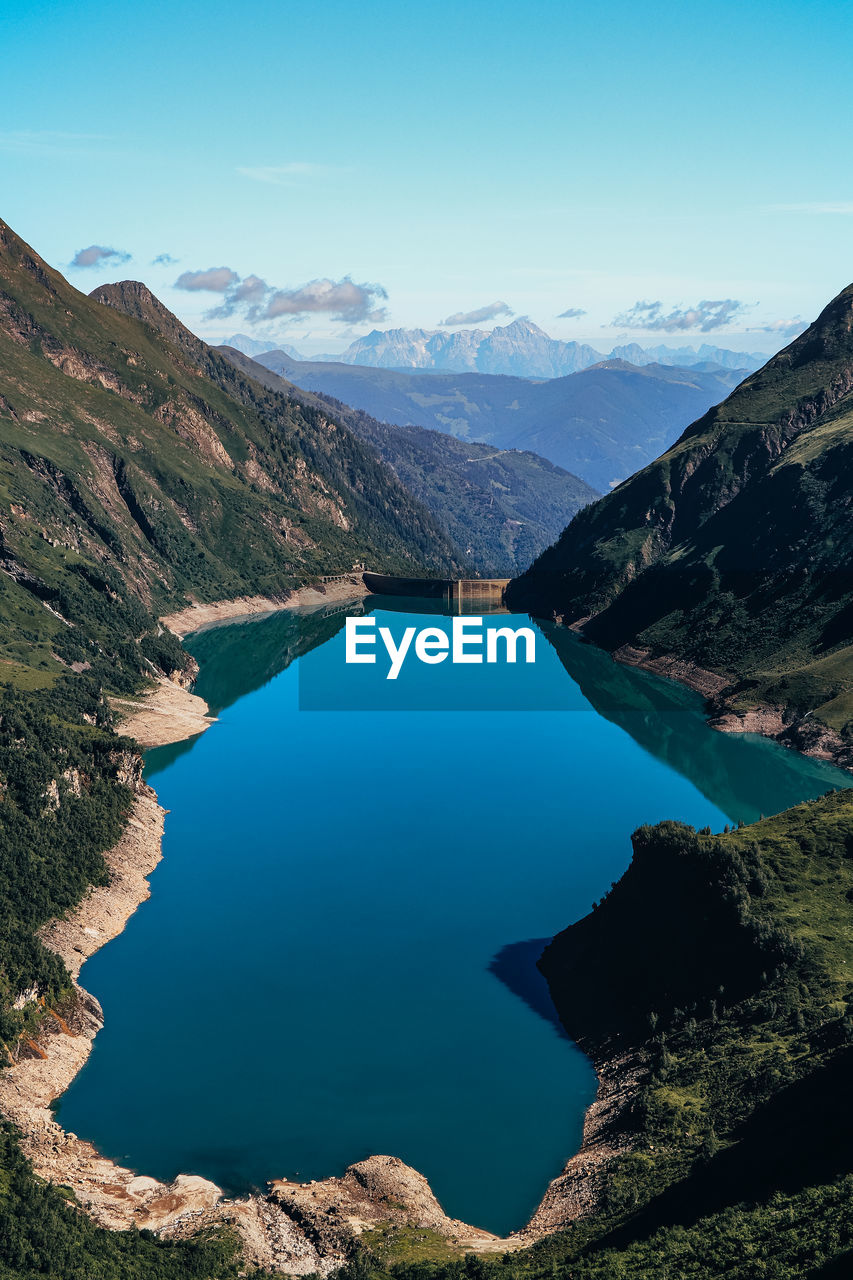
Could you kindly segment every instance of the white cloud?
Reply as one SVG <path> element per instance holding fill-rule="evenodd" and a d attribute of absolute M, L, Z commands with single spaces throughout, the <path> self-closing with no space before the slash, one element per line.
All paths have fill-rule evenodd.
<path fill-rule="evenodd" d="M 807 322 L 798 316 L 787 319 L 780 319 L 761 325 L 751 327 L 749 332 L 761 332 L 778 335 L 784 337 L 796 337 L 807 328 Z"/>
<path fill-rule="evenodd" d="M 234 271 L 227 267 L 211 268 L 205 270 L 189 271 L 182 273 L 176 281 L 174 287 L 188 291 L 207 291 L 224 293 L 231 287 L 239 282 L 240 277 Z"/>
<path fill-rule="evenodd" d="M 248 324 L 254 325 L 275 319 L 304 317 L 313 314 L 325 314 L 334 321 L 355 324 L 386 319 L 386 311 L 380 304 L 388 297 L 384 287 L 374 283 L 357 283 L 348 276 L 336 281 L 328 278 L 316 279 L 298 287 L 288 289 L 271 286 L 262 277 L 252 274 L 242 278 L 228 267 L 185 273 L 176 281 L 176 287 L 191 290 L 205 290 L 223 293 L 222 302 L 206 314 L 206 319 L 224 319 L 240 314 Z"/>
<path fill-rule="evenodd" d="M 116 266 L 131 260 L 131 253 L 100 245 L 93 244 L 76 252 L 70 265 L 79 268 L 91 268 L 101 266 Z"/>
<path fill-rule="evenodd" d="M 346 277 L 337 282 L 326 278 L 312 281 L 298 288 L 290 290 L 280 289 L 272 291 L 267 300 L 261 318 L 270 319 L 282 316 L 297 316 L 312 313 L 325 313 L 336 319 L 352 323 L 359 323 L 367 320 L 379 321 L 385 318 L 385 309 L 376 306 L 377 301 L 388 298 L 386 290 L 378 284 L 359 284 Z"/>
<path fill-rule="evenodd" d="M 694 330 L 709 332 L 729 325 L 748 309 L 748 304 L 734 299 L 710 300 L 699 301 L 694 307 L 676 308 L 664 313 L 662 301 L 638 301 L 630 308 L 614 317 L 609 327 L 648 331 L 676 332 Z"/>
<path fill-rule="evenodd" d="M 493 319 L 503 315 L 510 316 L 514 314 L 512 310 L 505 302 L 497 301 L 468 312 L 456 312 L 438 323 L 443 327 L 452 327 L 475 324 Z"/>

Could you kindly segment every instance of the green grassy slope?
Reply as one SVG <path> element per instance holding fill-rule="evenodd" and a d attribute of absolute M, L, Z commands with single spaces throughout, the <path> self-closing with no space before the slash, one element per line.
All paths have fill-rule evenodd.
<path fill-rule="evenodd" d="M 838 296 L 804 334 L 688 429 L 669 451 L 574 520 L 559 539 L 510 589 L 513 604 L 583 623 L 586 635 L 613 651 L 628 643 L 659 655 L 672 654 L 730 677 L 729 703 L 739 708 L 767 700 L 788 706 L 793 716 L 812 714 L 848 741 L 853 737 L 853 696 L 850 691 L 850 644 L 853 633 L 853 285 Z"/>
<path fill-rule="evenodd" d="M 423 506 L 408 494 L 376 455 L 331 418 L 251 384 L 195 339 L 196 351 L 173 344 L 146 324 L 80 295 L 0 223 L 0 568 L 0 607 L 4 621 L 0 656 L 51 673 L 70 661 L 91 661 L 91 641 L 113 663 L 123 642 L 158 648 L 150 614 L 182 603 L 189 593 L 200 599 L 282 591 L 319 572 L 350 568 L 355 559 L 417 573 L 450 569 L 455 551 Z"/>
<path fill-rule="evenodd" d="M 443 432 L 415 426 L 391 426 L 328 396 L 299 389 L 233 348 L 222 348 L 228 360 L 265 385 L 296 396 L 305 404 L 322 406 L 336 415 L 353 433 L 373 447 L 410 491 L 427 506 L 453 543 L 464 551 L 480 576 L 512 576 L 526 569 L 578 510 L 599 496 L 588 484 L 534 453 L 505 450 L 456 438 Z"/>

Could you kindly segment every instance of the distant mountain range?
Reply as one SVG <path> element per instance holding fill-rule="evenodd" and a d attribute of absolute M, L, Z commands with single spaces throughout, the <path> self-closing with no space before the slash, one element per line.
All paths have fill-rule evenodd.
<path fill-rule="evenodd" d="M 507 577 L 522 571 L 553 541 L 578 510 L 600 495 L 581 479 L 530 451 L 496 450 L 493 446 L 463 441 L 446 433 L 415 426 L 390 426 L 331 397 L 301 389 L 231 347 L 219 350 L 239 369 L 274 392 L 296 398 L 308 408 L 326 410 L 375 451 L 413 495 L 426 506 L 453 543 L 482 576 Z"/>
<path fill-rule="evenodd" d="M 240 332 L 222 340 L 224 345 L 233 348 L 250 357 L 256 356 L 270 350 L 270 339 L 256 339 Z M 287 344 L 282 344 L 276 347 L 297 359 L 304 359 L 295 348 Z"/>
<path fill-rule="evenodd" d="M 674 348 L 663 345 L 645 349 L 635 343 L 614 347 L 608 355 L 587 345 L 553 339 L 529 319 L 522 318 L 490 330 L 466 329 L 455 331 L 416 329 L 375 330 L 352 343 L 344 352 L 313 357 L 314 362 L 367 366 L 375 368 L 459 372 L 475 372 L 533 378 L 558 378 L 580 371 L 607 359 L 620 359 L 639 366 L 656 363 L 680 366 L 713 364 L 723 368 L 753 370 L 766 363 L 768 355 L 733 351 L 710 345 Z M 254 357 L 270 349 L 260 340 L 235 333 L 223 343 Z M 292 346 L 279 347 L 295 359 L 304 359 Z"/>
<path fill-rule="evenodd" d="M 304 389 L 330 396 L 387 423 L 425 427 L 502 448 L 533 451 L 603 492 L 645 465 L 670 445 L 687 423 L 727 396 L 744 375 L 744 371 L 706 370 L 657 365 L 636 366 L 622 361 L 605 362 L 570 376 L 539 381 L 484 373 L 423 373 L 330 363 L 296 361 L 281 350 L 258 355 L 255 361 Z"/>

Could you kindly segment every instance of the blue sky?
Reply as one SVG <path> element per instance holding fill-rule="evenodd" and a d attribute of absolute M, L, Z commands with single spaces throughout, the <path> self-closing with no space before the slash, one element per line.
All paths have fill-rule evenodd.
<path fill-rule="evenodd" d="M 617 341 L 717 344 L 769 351 L 783 344 L 783 322 L 810 319 L 853 277 L 853 173 L 850 167 L 853 6 L 820 0 L 695 3 L 504 3 L 499 0 L 414 5 L 328 0 L 250 4 L 144 0 L 136 8 L 87 0 L 9 3 L 0 15 L 4 61 L 0 123 L 0 216 L 86 292 L 107 279 L 142 278 L 194 329 L 214 341 L 236 330 L 278 337 L 308 351 L 335 350 L 374 326 L 427 326 L 504 303 L 498 322 L 526 314 L 553 335 L 609 348 Z M 227 267 L 235 279 L 227 292 L 174 287 L 208 268 Z M 92 245 L 132 255 L 72 268 L 75 253 Z"/>

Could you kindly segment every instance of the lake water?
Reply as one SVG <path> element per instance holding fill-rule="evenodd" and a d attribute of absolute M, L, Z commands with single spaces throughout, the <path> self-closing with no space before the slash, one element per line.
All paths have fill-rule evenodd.
<path fill-rule="evenodd" d="M 276 1177 L 323 1178 L 372 1153 L 395 1154 L 425 1174 L 448 1214 L 501 1233 L 521 1226 L 580 1139 L 583 1115 L 596 1090 L 590 1063 L 561 1032 L 534 962 L 546 939 L 584 914 L 623 872 L 630 858 L 630 834 L 639 824 L 669 817 L 714 827 L 771 813 L 850 782 L 848 775 L 759 739 L 724 735 L 706 727 L 699 698 L 674 684 L 622 666 L 561 628 L 536 628 L 537 663 L 459 668 L 408 663 L 394 687 L 382 667 L 345 667 L 342 612 L 284 613 L 202 632 L 187 642 L 202 666 L 197 687 L 220 717 L 200 739 L 147 753 L 147 774 L 168 810 L 163 860 L 151 878 L 152 895 L 122 933 L 86 964 L 81 979 L 105 1007 L 106 1022 L 87 1065 L 60 1102 L 60 1122 L 124 1164 L 167 1180 L 182 1171 L 204 1175 L 236 1194 Z M 449 627 L 451 620 L 416 603 L 372 599 L 358 607 L 398 634 L 405 625 Z M 495 624 L 531 625 L 502 615 Z"/>

